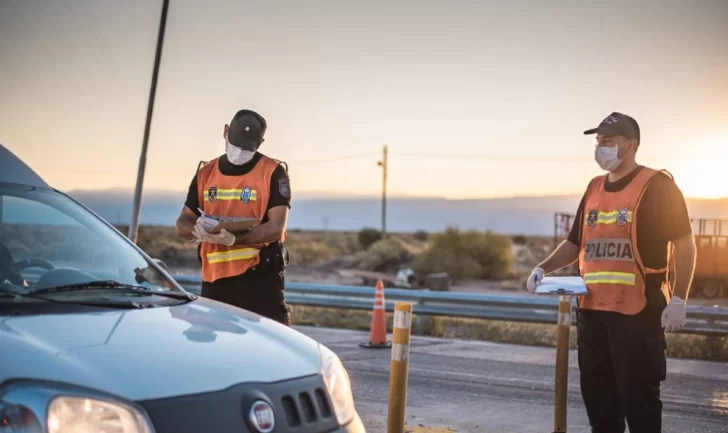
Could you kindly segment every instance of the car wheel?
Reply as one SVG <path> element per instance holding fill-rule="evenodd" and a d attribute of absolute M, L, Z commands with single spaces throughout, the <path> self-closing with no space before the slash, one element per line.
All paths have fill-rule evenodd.
<path fill-rule="evenodd" d="M 710 299 L 721 298 L 723 291 L 723 282 L 716 280 L 706 280 L 702 285 L 701 290 L 701 294 L 706 298 Z"/>

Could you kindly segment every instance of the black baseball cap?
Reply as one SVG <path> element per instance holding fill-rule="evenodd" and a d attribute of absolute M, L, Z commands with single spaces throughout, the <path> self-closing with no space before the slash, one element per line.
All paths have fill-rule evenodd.
<path fill-rule="evenodd" d="M 267 125 L 265 119 L 255 111 L 244 109 L 237 112 L 230 123 L 228 134 L 228 140 L 233 146 L 250 151 L 256 151 L 263 141 Z"/>
<path fill-rule="evenodd" d="M 602 120 L 598 127 L 584 131 L 585 135 L 593 134 L 614 135 L 618 135 L 626 137 L 629 139 L 636 139 L 637 143 L 640 144 L 640 129 L 638 124 L 635 119 L 625 114 L 617 112 L 612 112 L 611 114 Z"/>

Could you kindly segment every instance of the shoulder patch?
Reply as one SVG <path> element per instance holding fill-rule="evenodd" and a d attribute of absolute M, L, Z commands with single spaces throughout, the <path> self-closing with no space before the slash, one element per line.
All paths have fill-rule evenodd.
<path fill-rule="evenodd" d="M 287 177 L 283 177 L 278 180 L 279 193 L 284 197 L 289 198 L 290 196 L 290 191 L 289 178 Z"/>

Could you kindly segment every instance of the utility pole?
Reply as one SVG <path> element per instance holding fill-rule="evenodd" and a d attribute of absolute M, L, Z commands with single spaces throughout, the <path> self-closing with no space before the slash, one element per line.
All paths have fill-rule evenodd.
<path fill-rule="evenodd" d="M 387 182 L 388 160 L 388 149 L 386 145 L 383 148 L 383 157 L 381 161 L 378 161 L 378 165 L 383 168 L 382 194 L 381 224 L 382 238 L 386 237 L 386 202 Z"/>
<path fill-rule="evenodd" d="M 145 171 L 147 150 L 155 99 L 159 68 L 161 58 L 169 0 L 163 0 L 155 59 L 147 112 L 145 128 L 136 184 L 131 222 L 130 223 L 128 236 L 132 242 L 136 243 L 138 234 L 138 227 L 140 216 L 141 198 Z"/>

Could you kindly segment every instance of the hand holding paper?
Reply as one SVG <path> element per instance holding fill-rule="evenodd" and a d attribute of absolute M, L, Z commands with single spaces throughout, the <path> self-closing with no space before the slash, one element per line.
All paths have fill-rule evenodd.
<path fill-rule="evenodd" d="M 202 228 L 209 233 L 217 234 L 222 232 L 223 230 L 234 233 L 244 232 L 249 230 L 260 223 L 260 219 L 252 217 L 248 218 L 244 217 L 232 217 L 212 215 L 205 214 L 205 213 L 201 208 L 197 208 L 201 215 L 198 219 L 198 223 L 202 220 Z"/>
<path fill-rule="evenodd" d="M 235 235 L 223 229 L 218 233 L 209 233 L 203 226 L 199 219 L 198 222 L 195 226 L 193 230 L 193 235 L 197 238 L 197 242 L 207 242 L 230 246 L 232 246 L 235 242 Z"/>
<path fill-rule="evenodd" d="M 219 224 L 219 222 L 218 221 L 214 219 L 209 217 L 203 213 L 202 216 L 197 219 L 197 224 L 199 224 L 205 231 L 210 232 L 211 232 L 213 228 Z"/>

